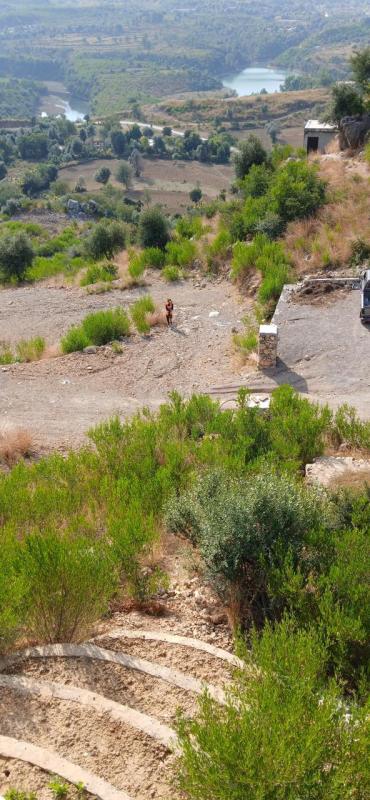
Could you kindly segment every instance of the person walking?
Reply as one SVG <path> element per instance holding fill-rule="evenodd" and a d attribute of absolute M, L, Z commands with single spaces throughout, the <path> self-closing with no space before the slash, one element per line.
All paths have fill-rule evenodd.
<path fill-rule="evenodd" d="M 171 327 L 173 320 L 173 315 L 174 305 L 170 297 L 167 301 L 165 306 L 166 314 L 167 325 Z"/>

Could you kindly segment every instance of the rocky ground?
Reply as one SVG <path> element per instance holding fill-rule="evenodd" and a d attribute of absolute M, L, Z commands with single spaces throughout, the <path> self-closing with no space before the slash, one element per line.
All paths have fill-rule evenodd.
<path fill-rule="evenodd" d="M 169 392 L 175 390 L 186 395 L 196 391 L 204 391 L 215 382 L 241 379 L 243 370 L 235 357 L 232 341 L 232 328 L 243 329 L 242 319 L 250 304 L 227 280 L 219 279 L 211 282 L 196 278 L 168 286 L 155 273 L 148 276 L 146 286 L 124 291 L 117 290 L 104 294 L 89 295 L 80 287 L 62 288 L 42 286 L 5 290 L 0 293 L 0 340 L 14 342 L 36 336 L 43 336 L 48 344 L 47 358 L 28 364 L 16 364 L 0 368 L 0 416 L 11 424 L 21 425 L 31 431 L 38 447 L 69 447 L 81 443 L 88 429 L 101 420 L 115 414 L 128 415 L 145 405 L 155 408 L 166 399 Z M 122 343 L 122 353 L 117 355 L 110 347 L 100 348 L 93 354 L 75 354 L 53 357 L 63 334 L 90 312 L 118 306 L 128 309 L 133 302 L 149 291 L 159 309 L 163 309 L 167 296 L 171 295 L 175 306 L 174 325 L 169 331 L 163 324 L 153 328 L 149 336 L 132 335 Z"/>

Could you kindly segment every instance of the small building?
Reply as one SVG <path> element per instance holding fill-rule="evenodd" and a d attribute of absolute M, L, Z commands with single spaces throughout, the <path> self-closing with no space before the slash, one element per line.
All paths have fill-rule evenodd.
<path fill-rule="evenodd" d="M 308 153 L 315 152 L 322 153 L 326 153 L 326 148 L 336 135 L 339 129 L 334 125 L 327 123 L 322 123 L 318 120 L 308 120 L 304 128 L 304 147 Z"/>

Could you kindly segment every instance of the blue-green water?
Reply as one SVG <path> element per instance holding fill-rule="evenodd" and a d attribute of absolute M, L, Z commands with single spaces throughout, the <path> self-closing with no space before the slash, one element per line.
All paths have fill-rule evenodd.
<path fill-rule="evenodd" d="M 226 76 L 222 81 L 224 86 L 235 90 L 238 96 L 245 96 L 260 92 L 263 88 L 269 93 L 279 91 L 281 84 L 285 81 L 286 73 L 273 67 L 250 67 L 237 74 Z"/>

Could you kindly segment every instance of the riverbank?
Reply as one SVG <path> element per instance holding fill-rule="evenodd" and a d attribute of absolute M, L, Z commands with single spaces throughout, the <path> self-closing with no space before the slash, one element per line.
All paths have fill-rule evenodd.
<path fill-rule="evenodd" d="M 83 119 L 85 115 L 89 113 L 89 103 L 85 100 L 77 98 L 70 94 L 67 88 L 62 82 L 50 81 L 43 83 L 48 93 L 42 96 L 38 112 L 39 116 L 49 116 L 64 115 L 70 122 L 77 122 Z"/>

